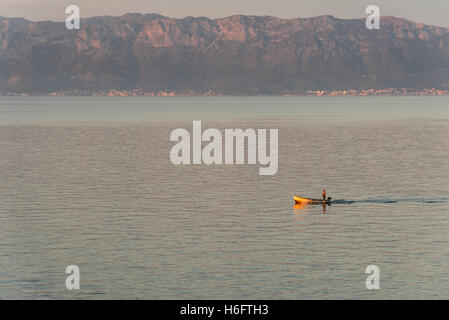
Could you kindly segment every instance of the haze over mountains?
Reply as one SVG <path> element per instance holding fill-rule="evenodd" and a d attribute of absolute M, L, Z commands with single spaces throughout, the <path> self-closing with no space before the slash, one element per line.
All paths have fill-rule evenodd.
<path fill-rule="evenodd" d="M 154 14 L 128 14 L 120 17 L 96 17 L 81 20 L 81 30 L 67 30 L 62 22 L 33 22 L 18 18 L 0 18 L 0 92 L 45 93 L 77 89 L 102 90 L 116 89 L 125 90 L 140 88 L 148 92 L 166 90 L 184 94 L 200 94 L 210 91 L 220 94 L 300 94 L 308 90 L 387 88 L 449 88 L 449 29 L 425 25 L 393 17 L 382 17 L 380 30 L 367 30 L 364 19 L 342 20 L 328 15 L 304 19 L 283 19 L 266 16 L 247 16 L 237 15 L 219 19 L 192 17 L 173 19 Z"/>

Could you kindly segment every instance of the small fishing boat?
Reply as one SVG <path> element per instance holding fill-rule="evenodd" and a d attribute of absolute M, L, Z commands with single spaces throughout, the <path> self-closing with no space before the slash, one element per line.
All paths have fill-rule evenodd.
<path fill-rule="evenodd" d="M 293 197 L 295 201 L 295 203 L 308 204 L 313 204 L 311 205 L 318 204 L 331 204 L 331 197 L 329 197 L 326 199 L 316 199 L 303 197 L 295 195 Z"/>

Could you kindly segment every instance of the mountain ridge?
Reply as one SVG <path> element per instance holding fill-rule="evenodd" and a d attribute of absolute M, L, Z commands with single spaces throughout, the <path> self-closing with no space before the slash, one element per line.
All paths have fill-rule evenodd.
<path fill-rule="evenodd" d="M 197 19 L 204 19 L 213 21 L 217 20 L 226 19 L 233 17 L 247 17 L 270 18 L 287 21 L 290 20 L 303 20 L 314 19 L 324 17 L 347 21 L 352 20 L 365 20 L 365 17 L 353 18 L 340 18 L 331 14 L 326 14 L 314 16 L 306 17 L 285 18 L 269 15 L 263 15 L 241 14 L 236 13 L 231 15 L 216 18 L 212 18 L 205 16 L 187 16 L 180 18 L 166 16 L 156 13 L 149 13 L 130 12 L 120 15 L 114 15 L 92 16 L 80 19 L 81 22 L 85 22 L 94 19 L 102 18 L 109 19 L 119 19 L 125 17 L 132 17 L 136 18 L 150 16 L 158 18 L 172 19 L 174 20 Z M 417 22 L 402 17 L 387 15 L 389 16 L 381 16 L 380 19 L 392 19 L 400 21 L 410 22 L 419 25 L 424 25 L 429 27 L 445 29 L 449 30 L 449 27 L 440 26 L 427 23 Z M 31 23 L 65 23 L 65 21 L 45 20 L 32 20 L 22 17 L 10 17 L 0 16 L 0 20 L 22 20 Z"/>
<path fill-rule="evenodd" d="M 449 83 L 449 28 L 432 26 L 394 17 L 381 17 L 381 30 L 366 30 L 364 19 L 341 19 L 328 15 L 306 18 L 285 19 L 271 16 L 234 15 L 222 18 L 193 17 L 171 18 L 156 14 L 129 13 L 118 17 L 103 16 L 81 19 L 81 30 L 65 30 L 65 23 L 48 21 L 33 22 L 22 18 L 0 18 L 0 92 L 44 93 L 76 89 L 103 90 L 115 89 L 124 90 L 139 88 L 151 92 L 163 90 L 197 94 L 211 91 L 220 94 L 299 94 L 309 90 L 331 90 L 381 88 L 439 88 Z"/>

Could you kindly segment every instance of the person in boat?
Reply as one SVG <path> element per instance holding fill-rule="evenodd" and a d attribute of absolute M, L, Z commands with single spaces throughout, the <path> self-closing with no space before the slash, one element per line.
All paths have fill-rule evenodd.
<path fill-rule="evenodd" d="M 322 194 L 323 199 L 325 202 L 326 198 L 326 191 L 327 190 L 323 189 Z"/>

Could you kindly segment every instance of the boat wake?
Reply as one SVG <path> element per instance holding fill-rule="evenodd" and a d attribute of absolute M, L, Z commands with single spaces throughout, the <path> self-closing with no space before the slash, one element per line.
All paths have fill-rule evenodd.
<path fill-rule="evenodd" d="M 449 198 L 445 197 L 435 198 L 425 198 L 412 197 L 408 198 L 396 198 L 392 199 L 384 198 L 380 198 L 372 199 L 372 198 L 356 200 L 350 200 L 340 199 L 332 200 L 332 204 L 345 204 L 368 203 L 390 204 L 399 203 L 419 203 L 423 204 L 442 203 L 449 203 Z"/>

